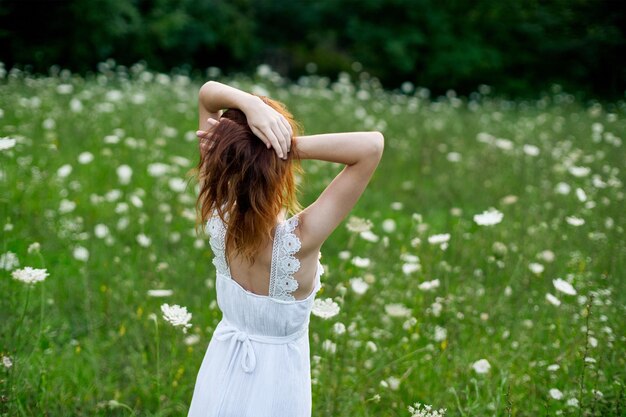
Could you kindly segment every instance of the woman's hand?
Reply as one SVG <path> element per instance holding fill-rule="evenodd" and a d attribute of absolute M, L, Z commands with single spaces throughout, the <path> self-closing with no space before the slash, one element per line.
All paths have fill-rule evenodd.
<path fill-rule="evenodd" d="M 223 108 L 237 108 L 244 112 L 252 132 L 269 148 L 273 147 L 280 158 L 286 159 L 291 147 L 292 128 L 286 118 L 267 104 L 258 96 L 244 92 L 233 87 L 214 81 L 208 81 L 201 88 L 199 92 L 199 102 L 201 119 L 209 115 L 218 115 Z M 204 126 L 201 120 L 200 126 L 201 130 Z"/>
<path fill-rule="evenodd" d="M 241 109 L 246 115 L 247 120 L 252 132 L 264 142 L 267 148 L 273 147 L 280 158 L 286 159 L 291 147 L 291 138 L 293 133 L 291 126 L 285 117 L 257 97 L 253 97 L 257 100 L 252 100 L 245 106 Z"/>
<path fill-rule="evenodd" d="M 253 133 L 264 142 L 267 148 L 273 147 L 279 157 L 283 159 L 287 159 L 287 154 L 290 150 L 291 146 L 292 129 L 288 121 L 283 116 L 268 105 L 261 101 L 260 104 L 245 106 L 245 110 L 242 108 L 246 116 L 249 125 Z M 201 152 L 205 152 L 209 149 L 206 140 L 219 121 L 209 117 L 208 122 L 210 126 L 210 131 L 197 130 L 196 134 L 200 139 L 200 148 Z"/>

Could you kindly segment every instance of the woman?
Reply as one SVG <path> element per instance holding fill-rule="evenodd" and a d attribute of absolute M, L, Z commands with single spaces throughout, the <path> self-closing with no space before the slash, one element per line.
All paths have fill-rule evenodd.
<path fill-rule="evenodd" d="M 319 261 L 321 245 L 353 208 L 369 181 L 381 158 L 384 140 L 380 132 L 352 132 L 298 136 L 300 127 L 282 104 L 268 98 L 256 96 L 210 80 L 199 91 L 200 159 L 198 166 L 200 189 L 197 205 L 200 221 L 208 230 L 217 273 L 216 282 L 217 302 L 224 316 L 215 329 L 198 373 L 188 417 L 211 416 L 299 417 L 311 415 L 311 386 L 308 329 L 310 314 L 323 270 Z M 316 159 L 345 164 L 344 168 L 313 203 L 302 210 L 297 203 L 294 175 L 300 159 Z"/>

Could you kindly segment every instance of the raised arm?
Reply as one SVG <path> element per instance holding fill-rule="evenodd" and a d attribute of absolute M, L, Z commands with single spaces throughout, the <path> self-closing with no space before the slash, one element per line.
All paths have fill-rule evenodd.
<path fill-rule="evenodd" d="M 199 90 L 199 131 L 209 131 L 211 127 L 209 119 L 219 120 L 221 114 L 221 110 L 225 108 L 236 108 L 244 112 L 250 127 L 254 134 L 266 144 L 267 148 L 273 147 L 279 157 L 286 159 L 286 153 L 290 150 L 292 131 L 288 121 L 279 113 L 271 107 L 263 102 L 259 97 L 230 86 L 214 81 L 207 81 Z"/>
<path fill-rule="evenodd" d="M 381 158 L 384 147 L 384 137 L 379 131 L 371 132 L 354 132 L 323 134 L 295 137 L 300 159 L 316 159 L 345 164 L 344 168 L 334 179 L 319 196 L 316 201 L 303 210 L 300 215 L 302 221 L 300 229 L 303 245 L 302 252 L 319 251 L 321 245 L 352 209 L 365 189 Z"/>

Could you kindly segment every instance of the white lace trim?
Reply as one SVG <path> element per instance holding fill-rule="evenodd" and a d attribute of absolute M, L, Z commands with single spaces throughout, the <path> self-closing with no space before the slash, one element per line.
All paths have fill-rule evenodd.
<path fill-rule="evenodd" d="M 207 228 L 210 237 L 209 242 L 214 254 L 213 263 L 215 265 L 217 272 L 230 278 L 230 272 L 225 256 L 225 245 L 226 229 L 219 216 L 215 215 L 208 221 Z"/>
<path fill-rule="evenodd" d="M 272 251 L 269 290 L 269 297 L 281 300 L 290 301 L 296 300 L 292 293 L 298 288 L 299 284 L 293 276 L 300 268 L 300 262 L 294 255 L 301 247 L 301 242 L 293 232 L 298 225 L 298 219 L 297 215 L 277 225 Z M 225 254 L 225 247 L 226 229 L 220 217 L 215 215 L 208 220 L 206 229 L 209 234 L 209 243 L 214 254 L 213 263 L 218 273 L 231 279 L 230 271 Z M 323 274 L 324 270 L 318 261 L 319 275 Z"/>
<path fill-rule="evenodd" d="M 298 281 L 293 278 L 293 274 L 299 270 L 300 262 L 294 255 L 301 247 L 301 242 L 293 232 L 298 225 L 298 217 L 294 216 L 283 223 L 278 224 L 273 245 L 272 258 L 270 276 L 269 296 L 278 299 L 288 301 L 296 300 L 292 294 L 298 287 Z"/>

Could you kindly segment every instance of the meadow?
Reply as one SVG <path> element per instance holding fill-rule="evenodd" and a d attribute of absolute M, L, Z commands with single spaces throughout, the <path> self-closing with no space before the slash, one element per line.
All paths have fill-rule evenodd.
<path fill-rule="evenodd" d="M 510 100 L 497 97 L 486 84 L 465 99 L 452 92 L 433 98 L 428 90 L 405 83 L 400 91 L 386 91 L 368 73 L 342 74 L 335 80 L 312 74 L 289 83 L 265 65 L 251 75 L 223 75 L 218 68 L 209 68 L 203 81 L 182 73 L 156 74 L 140 64 L 127 68 L 108 60 L 86 77 L 53 66 L 46 77 L 0 68 L 0 416 L 186 416 L 197 372 L 211 336 L 221 316 L 215 300 L 215 274 L 207 236 L 196 233 L 194 166 L 198 163 L 197 95 L 200 84 L 210 78 L 283 101 L 303 125 L 306 134 L 358 130 L 379 130 L 385 135 L 385 153 L 373 180 L 352 213 L 322 247 L 323 286 L 318 295 L 320 310 L 310 318 L 314 416 L 421 416 L 426 414 L 408 407 L 418 402 L 445 409 L 448 416 L 615 416 L 625 415 L 626 248 L 624 207 L 626 103 L 580 102 L 557 86 L 533 100 Z M 304 175 L 300 180 L 302 205 L 310 204 L 342 167 L 327 162 L 303 161 Z M 179 317 L 191 327 L 174 326 L 163 317 L 162 304 L 184 306 L 191 315 Z"/>

